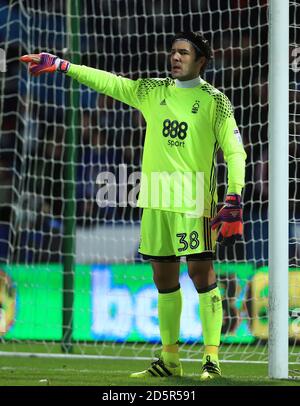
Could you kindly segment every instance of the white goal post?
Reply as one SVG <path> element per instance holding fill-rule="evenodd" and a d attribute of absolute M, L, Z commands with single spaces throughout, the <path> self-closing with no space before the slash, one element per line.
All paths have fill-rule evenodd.
<path fill-rule="evenodd" d="M 289 234 L 288 228 L 289 224 L 288 204 L 289 200 L 288 180 L 289 174 L 289 161 L 288 157 L 289 143 L 289 20 L 289 1 L 270 0 L 270 28 L 269 85 L 269 208 L 269 344 L 269 377 L 274 378 L 288 378 L 288 330 L 289 288 L 288 280 L 289 258 L 288 248 Z"/>

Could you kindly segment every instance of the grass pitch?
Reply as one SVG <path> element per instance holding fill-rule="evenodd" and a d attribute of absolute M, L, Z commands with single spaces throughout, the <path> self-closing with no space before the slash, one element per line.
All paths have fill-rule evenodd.
<path fill-rule="evenodd" d="M 200 362 L 183 362 L 185 376 L 181 378 L 156 378 L 145 380 L 128 378 L 131 372 L 142 370 L 149 366 L 149 361 L 130 360 L 51 358 L 1 356 L 0 361 L 0 386 L 115 386 L 219 386 L 300 386 L 300 380 L 272 380 L 267 377 L 267 365 L 263 364 L 235 363 L 222 363 L 223 378 L 204 383 L 199 381 Z"/>

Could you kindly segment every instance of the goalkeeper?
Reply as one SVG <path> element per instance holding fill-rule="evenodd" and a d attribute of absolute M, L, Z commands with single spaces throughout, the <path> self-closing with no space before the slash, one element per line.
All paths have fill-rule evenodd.
<path fill-rule="evenodd" d="M 29 64 L 29 72 L 36 77 L 45 72 L 62 72 L 98 92 L 108 95 L 141 111 L 147 124 L 142 166 L 142 178 L 138 204 L 143 210 L 141 229 L 140 253 L 152 263 L 153 279 L 158 291 L 158 314 L 162 348 L 161 356 L 143 371 L 134 373 L 130 377 L 137 378 L 182 376 L 182 369 L 178 348 L 182 299 L 179 281 L 180 257 L 186 256 L 189 275 L 198 293 L 204 342 L 204 352 L 200 374 L 201 381 L 221 376 L 218 354 L 222 323 L 222 301 L 213 266 L 216 242 L 231 246 L 237 239 L 241 239 L 243 230 L 242 217 L 241 194 L 244 184 L 245 162 L 246 157 L 231 105 L 227 97 L 202 78 L 204 72 L 212 53 L 207 41 L 201 33 L 187 32 L 176 34 L 172 41 L 170 58 L 172 78 L 132 80 L 89 67 L 76 65 L 47 53 L 22 56 L 21 60 Z M 215 168 L 215 156 L 220 147 L 223 152 L 228 170 L 228 183 L 227 194 L 223 207 L 216 213 L 217 198 Z M 162 195 L 153 197 L 158 183 L 149 182 L 154 174 L 159 174 L 162 182 L 169 176 L 169 182 L 161 183 Z M 178 186 L 184 186 L 183 198 L 179 199 Z M 199 193 L 197 179 L 203 179 Z M 196 189 L 195 200 L 189 192 Z M 183 177 L 171 177 L 175 173 Z M 170 178 L 180 180 L 171 183 Z"/>

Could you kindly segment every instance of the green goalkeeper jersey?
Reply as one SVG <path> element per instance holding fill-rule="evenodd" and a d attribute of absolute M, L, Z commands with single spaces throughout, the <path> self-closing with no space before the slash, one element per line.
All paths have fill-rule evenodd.
<path fill-rule="evenodd" d="M 108 95 L 129 105 L 141 111 L 145 119 L 147 126 L 143 155 L 141 185 L 138 202 L 138 206 L 184 213 L 194 216 L 200 216 L 211 217 L 215 215 L 217 199 L 215 168 L 215 159 L 218 148 L 222 149 L 228 169 L 228 186 L 227 193 L 241 194 L 241 190 L 244 185 L 245 163 L 246 156 L 234 116 L 232 107 L 227 97 L 222 93 L 202 79 L 197 86 L 190 88 L 176 87 L 176 81 L 170 78 L 162 79 L 146 79 L 132 80 L 103 71 L 87 67 L 71 64 L 68 75 L 80 82 L 101 93 Z"/>

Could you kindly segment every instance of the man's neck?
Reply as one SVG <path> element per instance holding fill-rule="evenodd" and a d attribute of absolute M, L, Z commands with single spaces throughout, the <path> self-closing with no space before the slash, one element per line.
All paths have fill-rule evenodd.
<path fill-rule="evenodd" d="M 202 81 L 201 77 L 199 76 L 195 78 L 190 80 L 185 81 L 181 81 L 177 79 L 175 81 L 175 86 L 181 88 L 192 88 L 198 86 Z"/>

